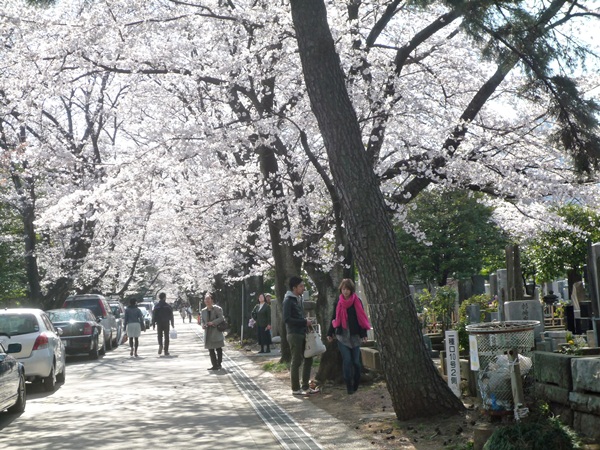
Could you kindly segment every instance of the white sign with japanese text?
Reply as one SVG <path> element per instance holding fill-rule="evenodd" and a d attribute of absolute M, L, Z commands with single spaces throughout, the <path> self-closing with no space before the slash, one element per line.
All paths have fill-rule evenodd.
<path fill-rule="evenodd" d="M 448 376 L 447 379 L 448 385 L 457 397 L 461 398 L 460 380 L 461 382 L 459 357 L 458 338 L 458 332 L 455 330 L 445 332 L 446 363 L 446 372 Z"/>

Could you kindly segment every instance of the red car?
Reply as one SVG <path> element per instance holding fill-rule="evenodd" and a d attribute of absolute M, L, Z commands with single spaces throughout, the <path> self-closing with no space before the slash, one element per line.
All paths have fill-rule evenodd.
<path fill-rule="evenodd" d="M 89 309 L 79 308 L 75 309 L 56 309 L 47 311 L 47 314 L 54 327 L 62 329 L 61 339 L 65 346 L 66 355 L 71 355 L 88 354 L 91 359 L 98 359 L 99 354 L 105 354 L 104 337 L 104 331 L 103 326 L 99 323 L 94 315 Z"/>

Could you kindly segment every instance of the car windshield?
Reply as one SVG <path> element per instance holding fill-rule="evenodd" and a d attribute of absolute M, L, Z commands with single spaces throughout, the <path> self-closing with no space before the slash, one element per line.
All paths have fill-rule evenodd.
<path fill-rule="evenodd" d="M 32 314 L 2 314 L 0 317 L 0 332 L 9 334 L 10 336 L 39 332 L 39 326 L 36 317 Z"/>
<path fill-rule="evenodd" d="M 142 306 L 138 306 L 138 307 L 144 316 L 148 314 L 149 314 L 146 308 Z"/>
<path fill-rule="evenodd" d="M 90 318 L 86 311 L 76 310 L 56 310 L 54 311 L 48 311 L 47 313 L 52 323 L 53 322 L 66 322 L 71 320 L 80 321 L 86 321 L 90 320 Z"/>
<path fill-rule="evenodd" d="M 80 308 L 85 308 L 91 310 L 93 314 L 97 317 L 102 317 L 102 313 L 98 299 L 77 299 L 67 300 L 67 306 L 75 307 Z"/>
<path fill-rule="evenodd" d="M 116 316 L 121 311 L 120 307 L 117 305 L 110 305 L 111 310 Z"/>

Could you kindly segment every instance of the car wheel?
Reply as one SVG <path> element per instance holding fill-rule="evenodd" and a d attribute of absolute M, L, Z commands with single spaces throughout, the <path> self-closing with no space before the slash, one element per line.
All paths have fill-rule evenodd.
<path fill-rule="evenodd" d="M 60 383 L 64 383 L 66 378 L 66 364 L 63 364 L 63 369 L 61 373 L 56 376 L 56 381 Z"/>
<path fill-rule="evenodd" d="M 99 357 L 100 352 L 99 345 L 99 338 L 98 340 L 97 336 L 92 345 L 92 349 L 89 354 L 90 359 L 97 360 Z"/>
<path fill-rule="evenodd" d="M 112 344 L 111 342 L 113 348 L 118 348 L 119 344 L 119 341 L 118 334 L 117 332 L 117 336 L 115 336 L 114 340 L 112 342 Z"/>
<path fill-rule="evenodd" d="M 17 399 L 16 403 L 12 406 L 7 409 L 11 413 L 20 413 L 24 412 L 26 404 L 26 394 L 25 379 L 24 374 L 21 374 L 17 394 Z"/>
<path fill-rule="evenodd" d="M 107 342 L 106 343 L 106 350 L 111 350 L 113 349 L 112 342 L 112 332 Z"/>
<path fill-rule="evenodd" d="M 45 391 L 48 392 L 53 392 L 56 388 L 56 381 L 55 370 L 54 366 L 53 366 L 50 373 L 48 377 L 43 378 L 43 386 Z"/>

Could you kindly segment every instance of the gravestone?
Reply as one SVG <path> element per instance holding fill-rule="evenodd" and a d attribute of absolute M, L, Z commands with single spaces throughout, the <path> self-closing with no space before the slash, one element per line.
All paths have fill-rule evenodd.
<path fill-rule="evenodd" d="M 472 277 L 472 295 L 481 295 L 486 293 L 485 286 L 485 279 L 483 276 L 479 275 L 475 275 L 473 276 Z"/>
<path fill-rule="evenodd" d="M 580 306 L 582 302 L 586 301 L 586 295 L 585 288 L 582 282 L 580 281 L 575 283 L 574 283 L 571 297 L 573 305 L 574 311 L 574 317 L 580 317 L 580 310 L 581 306 Z"/>
<path fill-rule="evenodd" d="M 499 295 L 498 290 L 498 277 L 497 273 L 492 273 L 489 277 L 489 294 L 492 299 L 495 295 Z"/>
<path fill-rule="evenodd" d="M 459 303 L 462 303 L 465 299 L 469 298 L 473 295 L 473 285 L 472 280 L 468 279 L 462 279 L 457 281 L 456 285 L 457 289 Z"/>
<path fill-rule="evenodd" d="M 600 317 L 600 243 L 593 243 L 588 246 L 588 252 L 586 278 L 589 284 L 589 288 L 591 297 L 593 315 L 596 319 Z"/>
<path fill-rule="evenodd" d="M 565 280 L 560 280 L 556 282 L 556 289 L 554 289 L 555 294 L 559 296 L 561 300 L 568 300 L 568 282 Z"/>
<path fill-rule="evenodd" d="M 524 300 L 524 287 L 522 281 L 522 275 L 520 261 L 520 251 L 518 245 L 508 245 L 506 248 L 507 281 L 507 290 L 508 296 L 506 300 L 511 301 L 520 300 Z"/>
<path fill-rule="evenodd" d="M 567 343 L 566 336 L 567 330 L 554 330 L 550 331 L 543 332 L 546 339 L 550 344 L 550 349 L 547 351 L 552 351 L 552 352 L 556 351 L 560 349 L 562 345 Z"/>
<path fill-rule="evenodd" d="M 498 315 L 500 321 L 504 321 L 504 304 L 508 299 L 507 269 L 498 269 L 496 275 L 497 273 L 498 307 Z"/>
<path fill-rule="evenodd" d="M 476 304 L 471 304 L 473 305 L 468 305 L 466 308 L 466 312 L 468 323 L 469 324 L 473 324 L 482 322 L 481 321 L 481 314 L 480 305 Z"/>
<path fill-rule="evenodd" d="M 519 300 L 505 303 L 504 306 L 505 321 L 526 320 L 535 320 L 541 323 L 535 327 L 534 332 L 535 340 L 541 340 L 541 336 L 544 331 L 544 319 L 542 305 L 539 301 L 533 300 Z"/>

